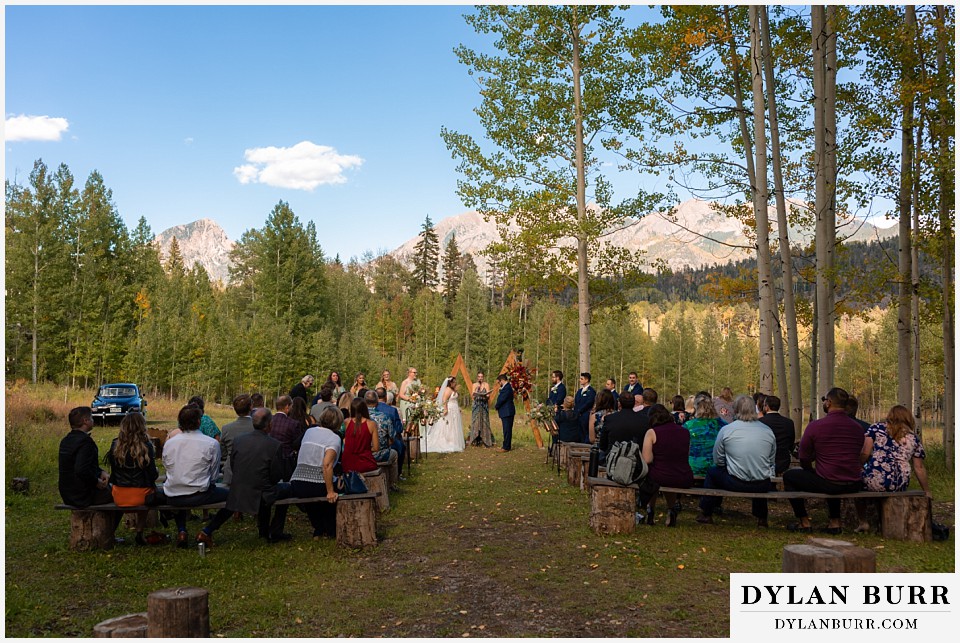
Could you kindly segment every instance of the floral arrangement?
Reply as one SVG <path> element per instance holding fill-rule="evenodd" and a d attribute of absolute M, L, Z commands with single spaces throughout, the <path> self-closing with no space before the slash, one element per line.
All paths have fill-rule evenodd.
<path fill-rule="evenodd" d="M 529 419 L 536 422 L 548 424 L 553 421 L 553 405 L 549 406 L 543 403 L 538 403 L 533 405 L 527 415 L 528 415 Z"/>
<path fill-rule="evenodd" d="M 423 395 L 423 387 L 419 381 L 415 381 L 409 385 L 407 391 L 412 403 L 407 412 L 406 421 L 408 425 L 433 424 L 439 419 L 442 413 L 442 408 L 431 399 L 425 399 Z"/>
<path fill-rule="evenodd" d="M 536 373 L 536 369 L 528 369 L 521 361 L 517 361 L 505 372 L 515 392 L 515 395 L 519 395 L 524 400 L 529 399 L 531 391 L 533 387 L 533 378 Z"/>

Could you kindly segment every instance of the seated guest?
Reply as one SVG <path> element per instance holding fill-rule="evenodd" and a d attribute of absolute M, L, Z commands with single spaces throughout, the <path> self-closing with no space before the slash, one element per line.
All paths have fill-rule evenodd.
<path fill-rule="evenodd" d="M 274 506 L 277 501 L 291 496 L 289 483 L 282 482 L 285 472 L 281 443 L 269 435 L 272 415 L 269 409 L 261 407 L 253 411 L 252 420 L 254 430 L 236 438 L 232 453 L 233 480 L 226 501 L 225 508 L 218 511 L 208 525 L 197 534 L 196 541 L 211 547 L 213 543 L 212 534 L 236 512 L 257 515 L 258 535 L 271 543 L 292 539 L 291 535 L 283 531 L 287 510 L 287 505 Z M 273 517 L 271 521 L 271 508 L 273 508 Z"/>
<path fill-rule="evenodd" d="M 266 408 L 264 396 L 259 393 L 254 393 L 250 395 L 251 403 L 251 409 Z"/>
<path fill-rule="evenodd" d="M 220 440 L 221 432 L 214 420 L 204 412 L 205 404 L 203 398 L 199 396 L 194 396 L 187 402 L 197 406 L 203 414 L 201 419 L 200 432 L 218 441 Z"/>
<path fill-rule="evenodd" d="M 762 418 L 764 414 L 764 403 L 767 396 L 763 393 L 758 391 L 753 394 L 752 398 L 754 401 L 756 410 L 759 418 Z"/>
<path fill-rule="evenodd" d="M 688 414 L 685 407 L 685 399 L 680 395 L 675 395 L 672 399 L 673 410 L 672 414 L 675 422 L 679 425 L 683 426 L 686 421 L 690 419 L 693 416 Z"/>
<path fill-rule="evenodd" d="M 776 440 L 770 428 L 758 421 L 755 402 L 751 396 L 741 395 L 734 402 L 734 421 L 720 429 L 715 445 L 713 457 L 714 465 L 708 469 L 703 487 L 751 493 L 764 493 L 770 491 L 771 485 L 770 479 L 774 474 L 776 450 Z M 712 515 L 721 498 L 705 496 L 700 499 L 700 513 L 696 519 L 698 523 L 713 523 Z M 757 519 L 759 527 L 767 527 L 768 506 L 766 499 L 752 499 L 752 513 Z"/>
<path fill-rule="evenodd" d="M 795 425 L 792 419 L 780 414 L 781 401 L 779 397 L 771 395 L 764 398 L 764 414 L 759 420 L 772 430 L 777 443 L 776 466 L 775 471 L 776 475 L 781 475 L 790 467 L 792 450 L 795 443 Z"/>
<path fill-rule="evenodd" d="M 639 407 L 635 406 L 633 411 L 648 416 L 651 408 L 653 405 L 657 404 L 658 398 L 657 392 L 651 388 L 644 388 L 642 394 L 642 403 Z"/>
<path fill-rule="evenodd" d="M 306 425 L 299 422 L 288 414 L 294 402 L 287 394 L 277 398 L 276 403 L 277 412 L 272 416 L 270 436 L 280 442 L 282 450 L 282 456 L 287 467 L 287 471 L 291 473 L 297 462 L 297 453 L 300 447 L 300 442 L 306 430 Z"/>
<path fill-rule="evenodd" d="M 159 474 L 156 464 L 154 446 L 146 432 L 146 423 L 141 413 L 133 412 L 127 414 L 122 420 L 118 437 L 113 440 L 107 457 L 111 470 L 110 481 L 112 485 L 112 495 L 114 503 L 119 507 L 129 507 L 153 504 L 157 498 L 155 483 Z M 139 545 L 146 545 L 143 533 L 146 524 L 147 511 L 136 511 L 136 535 L 135 542 Z"/>
<path fill-rule="evenodd" d="M 847 415 L 863 427 L 865 432 L 872 426 L 867 422 L 857 417 L 859 406 L 858 399 L 851 394 L 848 399 L 847 411 Z"/>
<path fill-rule="evenodd" d="M 914 417 L 907 408 L 901 405 L 895 405 L 890 410 L 885 421 L 870 426 L 867 431 L 860 457 L 863 467 L 862 477 L 865 491 L 892 492 L 905 491 L 910 484 L 911 462 L 920 486 L 928 498 L 932 499 L 924 463 L 925 451 L 919 438 L 916 434 Z M 857 532 L 864 532 L 870 528 L 866 520 L 866 501 L 857 499 L 856 504 L 859 521 Z"/>
<path fill-rule="evenodd" d="M 167 504 L 179 507 L 192 507 L 225 501 L 228 495 L 228 488 L 215 486 L 219 472 L 222 443 L 218 444 L 215 440 L 199 432 L 202 411 L 194 405 L 187 405 L 181 409 L 178 415 L 178 425 L 183 429 L 181 433 L 165 442 L 162 458 L 166 473 L 166 478 L 163 484 L 163 492 Z M 185 549 L 189 544 L 186 524 L 188 511 L 177 511 L 175 517 L 178 533 L 176 546 Z"/>
<path fill-rule="evenodd" d="M 605 389 L 611 392 L 613 400 L 614 406 L 614 411 L 619 410 L 619 393 L 617 389 L 617 384 L 615 378 L 608 378 L 605 383 Z"/>
<path fill-rule="evenodd" d="M 574 409 L 574 397 L 569 395 L 564 397 L 561 410 L 556 413 L 554 418 L 558 428 L 558 442 L 579 442 L 580 438 L 580 426 L 578 413 Z"/>
<path fill-rule="evenodd" d="M 349 391 L 344 391 L 337 399 L 337 405 L 345 419 L 343 424 L 339 432 L 341 437 L 345 437 L 346 420 L 352 418 L 352 412 L 351 410 L 354 397 Z"/>
<path fill-rule="evenodd" d="M 649 411 L 650 430 L 646 431 L 642 452 L 643 457 L 649 466 L 648 479 L 657 485 L 665 487 L 688 488 L 693 487 L 694 477 L 689 465 L 690 435 L 688 431 L 674 422 L 671 414 L 662 404 L 654 404 Z M 675 527 L 680 508 L 677 493 L 664 493 L 665 499 L 669 508 L 665 526 Z M 651 499 L 647 522 L 651 524 L 655 512 L 656 496 Z"/>
<path fill-rule="evenodd" d="M 728 387 L 724 387 L 722 390 L 720 395 L 713 400 L 717 414 L 726 423 L 732 421 L 733 410 L 732 406 L 733 398 L 732 390 Z"/>
<path fill-rule="evenodd" d="M 229 486 L 232 480 L 231 461 L 232 448 L 236 438 L 253 430 L 251 415 L 252 402 L 250 395 L 242 394 L 235 397 L 232 403 L 237 419 L 223 427 L 220 441 L 221 449 L 221 459 L 223 463 L 223 484 Z"/>
<path fill-rule="evenodd" d="M 714 447 L 718 433 L 723 425 L 721 420 L 717 417 L 715 407 L 709 394 L 700 393 L 695 398 L 694 405 L 695 409 L 693 418 L 684 423 L 683 427 L 688 430 L 690 437 L 689 463 L 694 476 L 701 476 L 706 475 L 708 469 L 714 464 L 713 459 Z"/>
<path fill-rule="evenodd" d="M 333 401 L 333 387 L 325 384 L 319 390 L 318 401 L 314 404 L 310 410 L 310 415 L 319 422 L 320 415 L 325 408 L 336 406 L 336 405 Z"/>
<path fill-rule="evenodd" d="M 647 416 L 633 412 L 633 406 L 636 402 L 636 396 L 628 392 L 622 392 L 620 396 L 621 411 L 611 413 L 604 418 L 604 429 L 601 433 L 599 441 L 600 461 L 605 462 L 608 453 L 612 445 L 621 441 L 632 441 L 642 448 L 645 435 L 649 427 L 649 420 Z"/>
<path fill-rule="evenodd" d="M 392 448 L 393 442 L 393 426 L 391 421 L 378 407 L 379 400 L 375 391 L 368 389 L 362 398 L 367 408 L 368 417 L 377 427 L 379 449 L 374 449 L 374 459 L 379 463 L 395 464 L 398 459 L 398 452 Z"/>
<path fill-rule="evenodd" d="M 400 418 L 399 411 L 387 403 L 388 391 L 382 387 L 378 387 L 375 391 L 378 401 L 375 410 L 387 417 L 391 424 L 391 448 L 397 452 L 399 462 L 402 463 L 405 453 L 406 446 L 403 440 L 403 423 Z M 388 377 L 390 371 L 383 371 Z"/>
<path fill-rule="evenodd" d="M 341 456 L 341 464 L 344 474 L 352 471 L 363 473 L 376 470 L 378 465 L 372 453 L 380 451 L 378 428 L 375 422 L 370 419 L 367 405 L 363 399 L 353 398 L 350 409 L 350 419 L 346 422 L 343 449 Z"/>
<path fill-rule="evenodd" d="M 826 416 L 809 424 L 801 437 L 798 456 L 802 468 L 790 469 L 783 474 L 783 483 L 785 491 L 806 491 L 829 494 L 855 493 L 862 488 L 860 455 L 864 447 L 865 439 L 862 427 L 846 413 L 849 395 L 843 388 L 833 388 L 821 399 Z M 790 503 L 799 522 L 788 526 L 788 530 L 810 532 L 812 528 L 803 499 L 791 499 Z M 839 499 L 829 499 L 827 503 L 829 518 L 828 527 L 822 531 L 834 535 L 842 533 L 841 524 L 841 503 Z"/>
<path fill-rule="evenodd" d="M 70 411 L 68 418 L 71 430 L 60 442 L 58 459 L 59 465 L 58 488 L 64 503 L 75 507 L 84 508 L 94 504 L 107 504 L 113 501 L 112 495 L 109 485 L 109 474 L 100 468 L 98 449 L 90 433 L 94 425 L 91 407 L 76 407 Z M 123 514 L 117 513 L 117 524 Z"/>
<path fill-rule="evenodd" d="M 307 428 L 318 425 L 316 419 L 308 413 L 306 404 L 299 398 L 295 398 L 292 402 L 288 415 L 297 423 L 301 433 L 305 432 Z"/>
<path fill-rule="evenodd" d="M 320 426 L 309 428 L 304 435 L 298 455 L 297 465 L 291 477 L 292 494 L 299 498 L 311 498 L 325 496 L 329 502 L 306 503 L 298 506 L 307 514 L 313 528 L 313 539 L 324 537 L 336 538 L 336 503 L 338 495 L 334 487 L 334 467 L 340 457 L 342 441 L 336 431 L 341 426 L 343 419 L 342 412 L 335 406 L 329 406 L 320 415 Z"/>
<path fill-rule="evenodd" d="M 604 418 L 609 414 L 614 413 L 617 409 L 617 403 L 614 397 L 615 392 L 608 388 L 604 388 L 599 391 L 595 399 L 594 407 L 591 411 L 588 421 L 588 435 L 590 444 L 598 443 L 599 434 L 603 432 Z"/>

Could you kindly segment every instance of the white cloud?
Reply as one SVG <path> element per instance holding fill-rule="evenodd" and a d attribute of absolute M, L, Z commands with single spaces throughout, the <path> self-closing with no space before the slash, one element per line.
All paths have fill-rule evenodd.
<path fill-rule="evenodd" d="M 194 141 L 194 138 L 192 137 L 188 137 L 184 139 L 184 144 L 190 146 L 188 145 L 192 145 Z"/>
<path fill-rule="evenodd" d="M 67 119 L 58 117 L 25 115 L 6 117 L 5 122 L 5 138 L 9 141 L 59 141 L 69 126 Z"/>
<path fill-rule="evenodd" d="M 303 141 L 289 148 L 275 147 L 252 148 L 244 151 L 244 158 L 249 163 L 234 168 L 234 174 L 242 184 L 255 183 L 263 183 L 270 186 L 311 191 L 321 184 L 344 184 L 347 180 L 343 174 L 345 170 L 358 167 L 365 161 L 358 156 L 339 154 L 334 148 L 315 144 L 309 141 Z"/>

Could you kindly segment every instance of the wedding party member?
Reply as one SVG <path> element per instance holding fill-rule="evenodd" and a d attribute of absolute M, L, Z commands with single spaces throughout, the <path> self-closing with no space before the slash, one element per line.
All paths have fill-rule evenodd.
<path fill-rule="evenodd" d="M 589 437 L 589 422 L 590 412 L 594 405 L 596 397 L 596 392 L 590 384 L 591 375 L 588 371 L 580 374 L 579 382 L 580 386 L 575 395 L 575 404 L 574 408 L 578 415 L 581 431 L 580 442 L 584 443 L 588 443 Z"/>
<path fill-rule="evenodd" d="M 290 484 L 282 481 L 285 474 L 281 443 L 269 436 L 272 414 L 268 408 L 259 408 L 253 411 L 252 419 L 253 431 L 237 437 L 232 455 L 234 476 L 224 508 L 218 511 L 208 525 L 199 531 L 195 540 L 209 547 L 213 546 L 213 533 L 227 521 L 235 512 L 251 514 L 256 514 L 259 536 L 272 543 L 289 540 L 293 537 L 284 531 L 287 509 L 287 505 L 275 505 L 276 501 L 291 497 Z"/>
<path fill-rule="evenodd" d="M 301 379 L 302 380 L 290 389 L 289 396 L 294 399 L 299 397 L 303 399 L 305 403 L 309 405 L 309 397 L 307 391 L 314 383 L 314 377 L 308 373 Z"/>
<path fill-rule="evenodd" d="M 395 394 L 398 392 L 399 388 L 397 384 L 391 379 L 391 374 L 389 370 L 382 370 L 380 381 L 376 384 L 375 388 L 383 388 L 388 392 Z"/>
<path fill-rule="evenodd" d="M 636 397 L 641 396 L 643 388 L 639 381 L 638 375 L 635 371 L 628 374 L 628 383 L 624 387 L 622 392 L 630 394 Z M 641 403 L 641 400 L 637 399 L 634 406 Z"/>
<path fill-rule="evenodd" d="M 320 389 L 318 395 L 318 399 L 310 409 L 310 415 L 318 422 L 321 413 L 327 408 L 338 406 L 337 405 L 334 400 L 334 388 L 325 383 Z"/>
<path fill-rule="evenodd" d="M 356 397 L 361 397 L 362 395 L 360 391 L 366 392 L 367 388 L 365 377 L 365 374 L 362 372 L 358 372 L 355 377 L 354 382 L 349 391 Z"/>
<path fill-rule="evenodd" d="M 466 442 L 473 446 L 493 447 L 493 439 L 489 416 L 489 399 L 491 391 L 483 372 L 479 371 L 477 375 L 477 380 L 472 389 L 472 410 L 471 429 Z"/>
<path fill-rule="evenodd" d="M 617 409 L 617 405 L 614 399 L 614 389 L 604 388 L 597 394 L 592 412 L 589 414 L 588 423 L 588 439 L 590 444 L 597 443 L 604 426 L 604 418 L 609 414 L 614 413 Z"/>
<path fill-rule="evenodd" d="M 446 453 L 463 451 L 465 444 L 462 417 L 458 400 L 458 380 L 452 376 L 445 379 L 437 396 L 436 402 L 441 409 L 441 416 L 434 425 L 428 428 L 428 439 L 424 441 L 424 451 L 432 453 Z"/>
<path fill-rule="evenodd" d="M 615 378 L 608 378 L 605 383 L 604 388 L 611 393 L 614 405 L 614 410 L 619 410 L 619 394 L 617 388 L 617 384 Z"/>
<path fill-rule="evenodd" d="M 909 485 L 911 473 L 911 462 L 921 488 L 928 497 L 932 499 L 924 463 L 925 451 L 919 437 L 915 434 L 915 419 L 908 409 L 901 405 L 895 405 L 890 410 L 885 420 L 871 426 L 867 430 L 860 458 L 863 463 L 862 479 L 865 491 L 886 492 L 894 492 L 905 491 Z M 870 528 L 866 520 L 866 501 L 857 499 L 856 504 L 859 521 L 857 532 L 865 532 Z"/>
<path fill-rule="evenodd" d="M 689 488 L 693 486 L 694 477 L 689 465 L 688 458 L 690 443 L 690 435 L 688 431 L 674 422 L 671 413 L 661 404 L 654 404 L 649 410 L 650 429 L 645 434 L 642 454 L 649 467 L 648 476 L 651 482 L 664 487 Z M 665 526 L 676 527 L 679 510 L 678 495 L 674 493 L 665 493 L 664 497 L 669 508 Z M 648 515 L 650 521 L 655 513 L 656 495 L 651 499 Z"/>
<path fill-rule="evenodd" d="M 566 387 L 563 381 L 563 373 L 559 370 L 554 370 L 551 374 L 551 387 L 548 395 L 547 404 L 553 406 L 555 413 L 560 411 L 564 401 L 567 396 L 566 391 Z"/>
<path fill-rule="evenodd" d="M 772 430 L 777 444 L 777 452 L 775 460 L 775 473 L 779 476 L 790 467 L 792 450 L 795 442 L 795 425 L 792 419 L 780 414 L 781 401 L 779 397 L 771 395 L 764 399 L 764 414 L 759 420 Z"/>
<path fill-rule="evenodd" d="M 704 476 L 709 468 L 714 465 L 713 458 L 714 448 L 717 436 L 723 424 L 717 415 L 712 399 L 708 393 L 699 393 L 694 400 L 694 417 L 682 425 L 689 432 L 690 436 L 689 464 L 694 475 Z"/>
<path fill-rule="evenodd" d="M 291 486 L 293 495 L 298 498 L 326 497 L 328 502 L 315 502 L 298 505 L 300 509 L 306 513 L 313 529 L 314 540 L 323 537 L 336 538 L 336 503 L 338 496 L 333 483 L 335 465 L 339 459 L 342 448 L 342 441 L 336 432 L 340 427 L 344 418 L 337 406 L 326 407 L 321 414 L 319 426 L 309 428 L 303 437 L 300 450 L 297 457 L 297 465 L 291 477 Z"/>
<path fill-rule="evenodd" d="M 557 438 L 559 442 L 579 442 L 580 438 L 580 430 L 579 417 L 577 413 L 574 409 L 574 396 L 566 396 L 562 403 L 561 409 L 555 414 L 554 418 L 558 428 L 558 433 Z"/>
<path fill-rule="evenodd" d="M 121 422 L 119 434 L 113 441 L 107 455 L 107 459 L 111 470 L 110 479 L 113 501 L 119 507 L 129 507 L 153 504 L 156 499 L 156 490 L 155 483 L 159 475 L 156 464 L 154 446 L 146 432 L 146 423 L 141 413 L 133 412 L 127 414 Z M 139 545 L 146 545 L 143 534 L 147 518 L 147 511 L 136 511 L 136 533 L 135 542 Z"/>
<path fill-rule="evenodd" d="M 327 379 L 324 383 L 325 386 L 329 386 L 332 389 L 331 400 L 335 402 L 339 399 L 340 395 L 346 391 L 346 389 L 342 383 L 340 375 L 337 371 L 331 371 Z M 316 404 L 316 400 L 314 400 L 313 404 Z"/>
<path fill-rule="evenodd" d="M 195 405 L 200 409 L 203 414 L 201 419 L 200 432 L 218 441 L 220 440 L 221 432 L 214 420 L 204 412 L 205 404 L 203 398 L 199 396 L 193 396 L 187 403 Z"/>
<path fill-rule="evenodd" d="M 104 504 L 112 502 L 112 494 L 109 488 L 109 474 L 99 467 L 99 454 L 96 444 L 90 434 L 94 425 L 91 407 L 76 407 L 70 411 L 68 418 L 71 430 L 60 442 L 58 458 L 59 470 L 58 488 L 64 504 L 82 508 L 95 504 Z M 123 515 L 118 513 L 117 524 Z"/>
<path fill-rule="evenodd" d="M 285 477 L 295 467 L 297 460 L 297 455 L 303 435 L 307 429 L 304 416 L 302 424 L 288 414 L 293 404 L 293 400 L 285 395 L 278 398 L 275 404 L 278 412 L 272 416 L 270 435 L 281 444 L 281 454 L 286 465 L 285 470 Z"/>
<path fill-rule="evenodd" d="M 771 490 L 771 478 L 775 473 L 776 440 L 769 428 L 758 420 L 755 399 L 746 395 L 740 395 L 734 401 L 734 421 L 720 429 L 715 443 L 713 457 L 714 465 L 708 469 L 703 487 L 750 493 L 765 493 Z M 700 499 L 700 514 L 696 517 L 697 522 L 709 524 L 713 522 L 712 515 L 722 499 L 718 497 L 705 496 Z M 767 499 L 752 499 L 752 515 L 757 518 L 757 527 L 767 527 L 768 508 Z"/>
<path fill-rule="evenodd" d="M 495 408 L 501 421 L 503 429 L 503 438 L 499 452 L 509 452 L 512 447 L 512 432 L 514 420 L 516 413 L 514 402 L 514 390 L 508 378 L 505 374 L 501 374 L 496 378 L 501 384 L 497 399 L 495 403 Z"/>
<path fill-rule="evenodd" d="M 620 396 L 621 410 L 607 415 L 604 419 L 603 430 L 599 437 L 600 461 L 604 463 L 611 446 L 617 442 L 626 441 L 632 441 L 642 448 L 646 432 L 649 428 L 647 416 L 633 412 L 633 405 L 637 403 L 636 396 L 628 392 L 622 392 Z"/>
<path fill-rule="evenodd" d="M 355 398 L 350 403 L 349 418 L 345 424 L 343 449 L 341 455 L 341 465 L 344 473 L 354 472 L 363 473 L 378 470 L 378 465 L 373 453 L 381 450 L 377 425 L 370 419 L 367 405 L 363 399 Z"/>
<path fill-rule="evenodd" d="M 234 422 L 229 423 L 223 427 L 220 443 L 221 451 L 221 459 L 223 463 L 223 484 L 229 486 L 232 480 L 231 455 L 234 442 L 237 437 L 253 430 L 251 414 L 251 400 L 249 395 L 242 394 L 235 397 L 232 402 L 237 418 Z"/>
<path fill-rule="evenodd" d="M 418 376 L 417 368 L 412 367 L 408 368 L 407 376 L 403 381 L 399 387 L 398 394 L 398 407 L 401 418 L 406 426 L 408 418 L 408 411 L 415 402 L 412 397 L 411 386 L 422 386 Z"/>
<path fill-rule="evenodd" d="M 810 423 L 801 437 L 798 455 L 801 468 L 790 469 L 783 474 L 783 483 L 785 491 L 809 491 L 817 493 L 834 494 L 856 493 L 862 486 L 862 471 L 860 455 L 864 448 L 865 440 L 863 428 L 846 414 L 849 396 L 844 389 L 835 387 L 821 398 L 825 417 Z M 841 524 L 841 500 L 830 498 L 827 502 L 829 518 L 828 526 L 821 531 L 835 535 L 842 533 Z M 791 499 L 790 503 L 799 522 L 788 526 L 788 530 L 810 532 L 812 528 L 803 499 Z"/>
<path fill-rule="evenodd" d="M 166 474 L 163 489 L 166 503 L 178 507 L 190 507 L 226 501 L 229 491 L 226 487 L 217 487 L 216 482 L 220 467 L 222 444 L 199 432 L 201 413 L 197 406 L 187 405 L 181 409 L 178 415 L 178 425 L 182 428 L 182 433 L 165 441 L 162 458 Z M 187 510 L 175 512 L 175 517 L 178 533 L 176 545 L 179 549 L 188 547 L 187 525 Z M 249 396 L 243 395 L 247 400 L 249 404 Z"/>

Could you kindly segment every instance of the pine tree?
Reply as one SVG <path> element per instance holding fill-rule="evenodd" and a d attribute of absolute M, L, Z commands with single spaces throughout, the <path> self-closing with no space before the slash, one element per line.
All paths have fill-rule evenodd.
<path fill-rule="evenodd" d="M 455 235 L 453 235 L 447 245 L 443 259 L 443 294 L 445 302 L 447 316 L 450 316 L 454 302 L 457 296 L 463 276 L 462 257 L 457 246 Z"/>
<path fill-rule="evenodd" d="M 438 284 L 437 272 L 440 246 L 438 237 L 428 214 L 421 227 L 420 238 L 415 247 L 413 262 L 413 275 L 412 290 L 417 291 L 423 288 L 435 288 Z"/>

